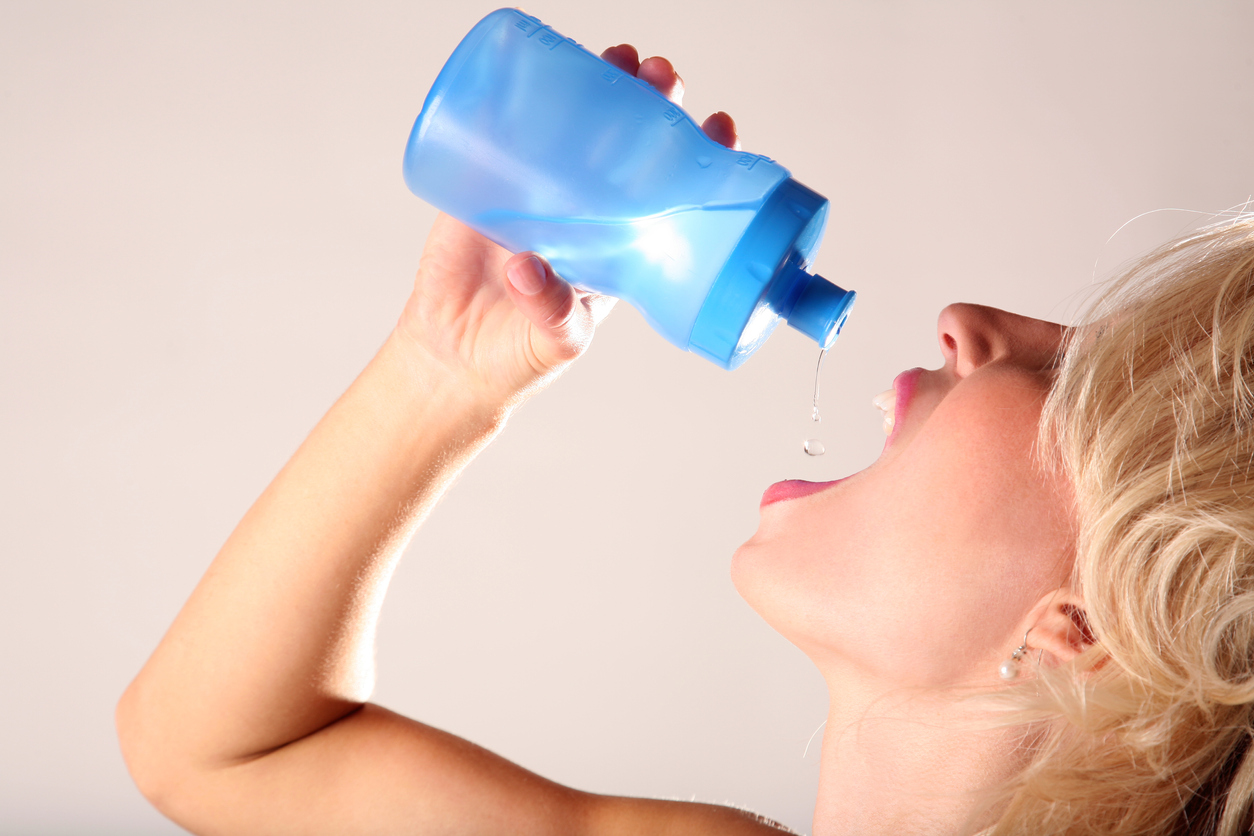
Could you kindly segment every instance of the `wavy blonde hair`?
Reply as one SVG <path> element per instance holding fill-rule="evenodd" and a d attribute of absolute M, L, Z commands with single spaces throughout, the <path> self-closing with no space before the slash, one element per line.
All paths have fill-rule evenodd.
<path fill-rule="evenodd" d="M 1094 644 L 1070 666 L 1046 670 L 1004 693 L 1023 718 L 1038 721 L 1029 764 L 1001 795 L 1002 811 L 988 834 L 1146 834 L 1186 836 L 1249 833 L 1254 795 L 1254 500 L 1254 217 L 1247 216 L 1206 228 L 1160 248 L 1130 268 L 1100 300 L 1087 324 L 1073 331 L 1042 415 L 1040 449 L 1056 455 L 1077 493 L 1078 533 L 1074 580 Z"/>

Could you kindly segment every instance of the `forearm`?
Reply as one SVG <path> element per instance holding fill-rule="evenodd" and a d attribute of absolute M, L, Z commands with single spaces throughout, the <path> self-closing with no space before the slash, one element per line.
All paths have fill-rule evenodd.
<path fill-rule="evenodd" d="M 504 420 L 505 409 L 478 402 L 473 392 L 441 366 L 394 334 L 355 382 L 326 415 L 236 528 L 166 635 L 119 705 L 119 725 L 129 761 L 141 760 L 157 753 L 165 769 L 173 762 L 191 768 L 222 765 L 274 749 L 313 732 L 352 711 L 367 698 L 373 683 L 373 638 L 379 607 L 394 565 L 416 527 L 457 471 L 490 439 Z"/>

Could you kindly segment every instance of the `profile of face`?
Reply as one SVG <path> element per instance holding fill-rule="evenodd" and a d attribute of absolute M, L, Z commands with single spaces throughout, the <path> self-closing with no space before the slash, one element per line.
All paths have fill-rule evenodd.
<path fill-rule="evenodd" d="M 938 370 L 913 369 L 896 377 L 891 433 L 878 460 L 866 470 L 832 483 L 782 483 L 764 495 L 759 530 L 735 554 L 731 575 L 741 595 L 775 628 L 810 656 L 824 672 L 894 687 L 948 688 L 997 682 L 997 665 L 1021 642 L 1024 619 L 1039 601 L 1068 586 L 1074 553 L 1074 515 L 1069 485 L 1044 462 L 1037 450 L 1038 422 L 1066 330 L 1061 326 L 983 306 L 950 305 L 939 316 L 938 333 L 945 364 Z"/>

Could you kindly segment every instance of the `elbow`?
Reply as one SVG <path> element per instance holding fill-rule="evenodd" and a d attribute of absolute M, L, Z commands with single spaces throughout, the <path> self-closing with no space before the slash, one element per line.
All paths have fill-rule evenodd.
<path fill-rule="evenodd" d="M 168 816 L 173 801 L 172 792 L 177 783 L 175 779 L 179 768 L 177 760 L 169 750 L 161 745 L 160 735 L 151 712 L 145 711 L 143 688 L 138 678 L 129 685 L 116 706 L 114 719 L 120 750 L 133 781 L 143 796 L 160 811 Z"/>
<path fill-rule="evenodd" d="M 212 817 L 213 806 L 206 806 L 211 799 L 210 770 L 189 753 L 184 737 L 178 733 L 184 718 L 170 716 L 162 710 L 163 701 L 145 688 L 142 673 L 124 692 L 115 709 L 115 724 L 120 750 L 134 784 L 150 804 L 163 815 L 188 831 L 197 833 L 214 832 L 217 828 Z"/>

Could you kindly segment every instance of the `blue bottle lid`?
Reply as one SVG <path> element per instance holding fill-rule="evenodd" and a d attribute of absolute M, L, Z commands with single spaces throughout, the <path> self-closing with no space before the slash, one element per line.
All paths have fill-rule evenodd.
<path fill-rule="evenodd" d="M 689 349 L 728 370 L 738 367 L 764 342 L 782 318 L 825 348 L 829 348 L 840 332 L 857 295 L 807 271 L 823 234 L 829 203 L 827 199 L 789 177 L 771 192 L 717 277 L 696 318 L 689 340 Z"/>

